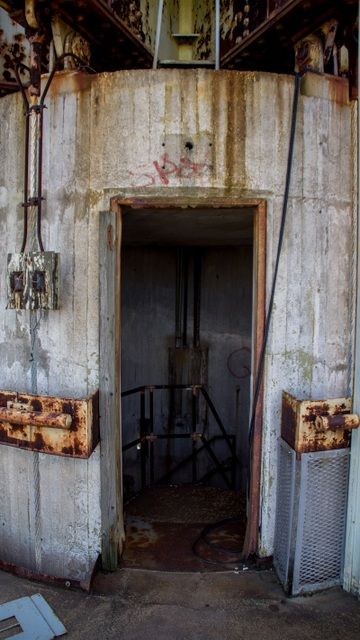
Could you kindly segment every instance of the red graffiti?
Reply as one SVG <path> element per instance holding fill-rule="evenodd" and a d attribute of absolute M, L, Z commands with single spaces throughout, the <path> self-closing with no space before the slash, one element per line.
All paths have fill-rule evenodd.
<path fill-rule="evenodd" d="M 192 162 L 188 157 L 180 157 L 179 163 L 177 164 L 170 159 L 166 152 L 159 161 L 155 160 L 153 163 L 162 184 L 167 185 L 169 184 L 169 176 L 174 175 L 179 178 L 188 178 L 200 175 L 202 175 L 204 169 L 208 168 L 207 163 L 200 163 Z"/>
<path fill-rule="evenodd" d="M 127 172 L 135 178 L 136 186 L 148 187 L 156 185 L 159 180 L 162 185 L 169 185 L 172 177 L 180 179 L 187 179 L 197 177 L 201 177 L 206 171 L 211 169 L 211 165 L 206 162 L 195 162 L 184 156 L 180 157 L 178 162 L 171 160 L 168 153 L 164 153 L 159 160 L 154 160 L 152 164 L 156 172 L 146 171 L 137 175 L 131 171 Z"/>

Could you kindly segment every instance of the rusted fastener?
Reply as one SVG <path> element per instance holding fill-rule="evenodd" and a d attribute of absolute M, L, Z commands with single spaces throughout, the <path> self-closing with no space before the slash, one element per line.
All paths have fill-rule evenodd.
<path fill-rule="evenodd" d="M 145 436 L 145 440 L 150 441 L 150 442 L 154 441 L 158 439 L 158 436 L 156 434 L 150 433 L 152 434 L 148 434 Z"/>
<path fill-rule="evenodd" d="M 195 441 L 200 440 L 202 439 L 203 435 L 202 433 L 198 432 L 194 432 L 192 433 L 191 434 L 191 439 Z"/>
<path fill-rule="evenodd" d="M 194 384 L 196 385 L 192 385 L 191 388 L 193 395 L 197 395 L 200 389 L 201 390 L 203 386 L 202 384 Z"/>
<path fill-rule="evenodd" d="M 317 416 L 315 420 L 315 427 L 318 432 L 332 431 L 336 431 L 338 429 L 350 429 L 357 428 L 360 423 L 360 417 L 356 414 L 336 414 L 338 415 L 326 416 Z"/>
<path fill-rule="evenodd" d="M 43 412 L 20 409 L 0 407 L 0 422 L 6 422 L 12 425 L 30 426 L 69 429 L 72 423 L 72 416 L 68 414 L 57 412 Z"/>

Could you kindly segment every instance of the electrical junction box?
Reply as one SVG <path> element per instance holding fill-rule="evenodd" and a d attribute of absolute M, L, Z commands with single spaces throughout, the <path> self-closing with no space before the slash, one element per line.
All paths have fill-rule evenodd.
<path fill-rule="evenodd" d="M 24 253 L 8 254 L 7 285 L 8 309 L 55 310 L 59 308 L 59 286 L 60 254 L 52 252 L 34 252 L 30 253 Z"/>

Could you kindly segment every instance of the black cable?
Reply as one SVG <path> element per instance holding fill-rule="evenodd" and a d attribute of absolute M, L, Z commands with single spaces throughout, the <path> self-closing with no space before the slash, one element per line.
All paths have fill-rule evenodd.
<path fill-rule="evenodd" d="M 27 209 L 28 199 L 28 163 L 29 141 L 29 102 L 25 90 L 25 88 L 20 78 L 19 69 L 22 68 L 30 71 L 29 67 L 21 63 L 19 63 L 14 66 L 14 70 L 18 86 L 20 89 L 22 95 L 24 106 L 24 114 L 26 119 L 25 124 L 25 150 L 24 161 L 25 165 L 24 170 L 24 200 L 23 205 L 24 209 L 23 232 L 23 236 L 21 248 L 21 253 L 24 253 L 27 241 L 28 227 L 28 213 Z"/>
<path fill-rule="evenodd" d="M 228 518 L 209 525 L 204 528 L 201 535 L 202 540 L 210 547 L 217 550 L 235 555 L 241 553 L 241 550 L 235 550 L 234 548 L 226 547 L 210 540 L 208 540 L 208 535 L 217 529 L 220 529 L 226 525 L 235 523 L 244 524 L 244 519 L 238 518 Z"/>
<path fill-rule="evenodd" d="M 293 152 L 294 148 L 297 114 L 298 100 L 300 89 L 300 83 L 302 74 L 296 72 L 295 79 L 290 136 L 287 165 L 285 188 L 282 211 L 277 251 L 270 298 L 265 323 L 263 340 L 260 353 L 256 379 L 252 413 L 249 431 L 249 441 L 251 446 L 254 428 L 256 410 L 263 377 L 265 355 L 270 327 L 279 265 L 283 241 L 286 220 L 290 183 L 292 170 Z"/>
<path fill-rule="evenodd" d="M 201 532 L 199 536 L 192 545 L 192 551 L 196 557 L 205 563 L 213 565 L 222 565 L 224 566 L 238 564 L 243 560 L 242 548 L 241 550 L 232 549 L 221 545 L 208 539 L 209 534 L 215 530 L 220 528 L 230 523 L 239 523 L 243 524 L 243 520 L 239 518 L 229 518 L 207 525 Z M 219 553 L 224 553 L 228 555 L 235 556 L 230 560 L 212 560 L 201 555 L 198 550 L 198 547 L 201 542 L 209 548 Z"/>
<path fill-rule="evenodd" d="M 29 140 L 29 118 L 32 109 L 36 109 L 39 114 L 39 119 L 38 160 L 38 182 L 37 205 L 37 237 L 40 251 L 43 253 L 44 249 L 41 232 L 42 200 L 42 153 L 43 131 L 43 111 L 45 107 L 44 101 L 55 73 L 59 68 L 65 58 L 70 57 L 76 61 L 81 67 L 81 69 L 86 69 L 95 73 L 95 72 L 89 65 L 74 54 L 70 53 L 63 53 L 57 60 L 50 74 L 43 92 L 40 98 L 39 104 L 34 107 L 30 105 L 25 91 L 25 87 L 20 79 L 19 68 L 24 69 L 30 72 L 30 68 L 22 63 L 15 64 L 14 68 L 16 79 L 21 92 L 24 104 L 24 114 L 26 118 L 25 139 L 25 155 L 24 188 L 24 226 L 21 253 L 25 252 L 28 230 L 28 213 L 27 209 L 29 205 L 28 196 L 28 162 Z"/>

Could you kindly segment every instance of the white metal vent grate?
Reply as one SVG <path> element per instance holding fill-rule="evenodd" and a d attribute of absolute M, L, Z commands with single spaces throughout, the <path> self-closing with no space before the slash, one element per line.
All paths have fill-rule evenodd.
<path fill-rule="evenodd" d="M 301 454 L 301 460 L 296 460 L 296 454 L 285 442 L 281 440 L 280 449 L 274 563 L 280 580 L 287 591 L 293 595 L 317 590 L 340 584 L 342 570 L 345 530 L 349 455 L 349 449 L 342 449 Z"/>
<path fill-rule="evenodd" d="M 293 588 L 300 592 L 333 585 L 340 583 L 343 558 L 344 537 L 345 533 L 349 449 L 303 454 L 301 461 L 301 477 L 299 515 L 294 568 L 294 581 Z"/>
<path fill-rule="evenodd" d="M 291 525 L 293 514 L 295 471 L 296 452 L 281 440 L 279 450 L 279 461 L 278 466 L 279 470 L 277 490 L 277 508 L 274 553 L 274 565 L 280 580 L 284 586 L 288 583 L 288 574 L 290 547 L 290 537 Z"/>

